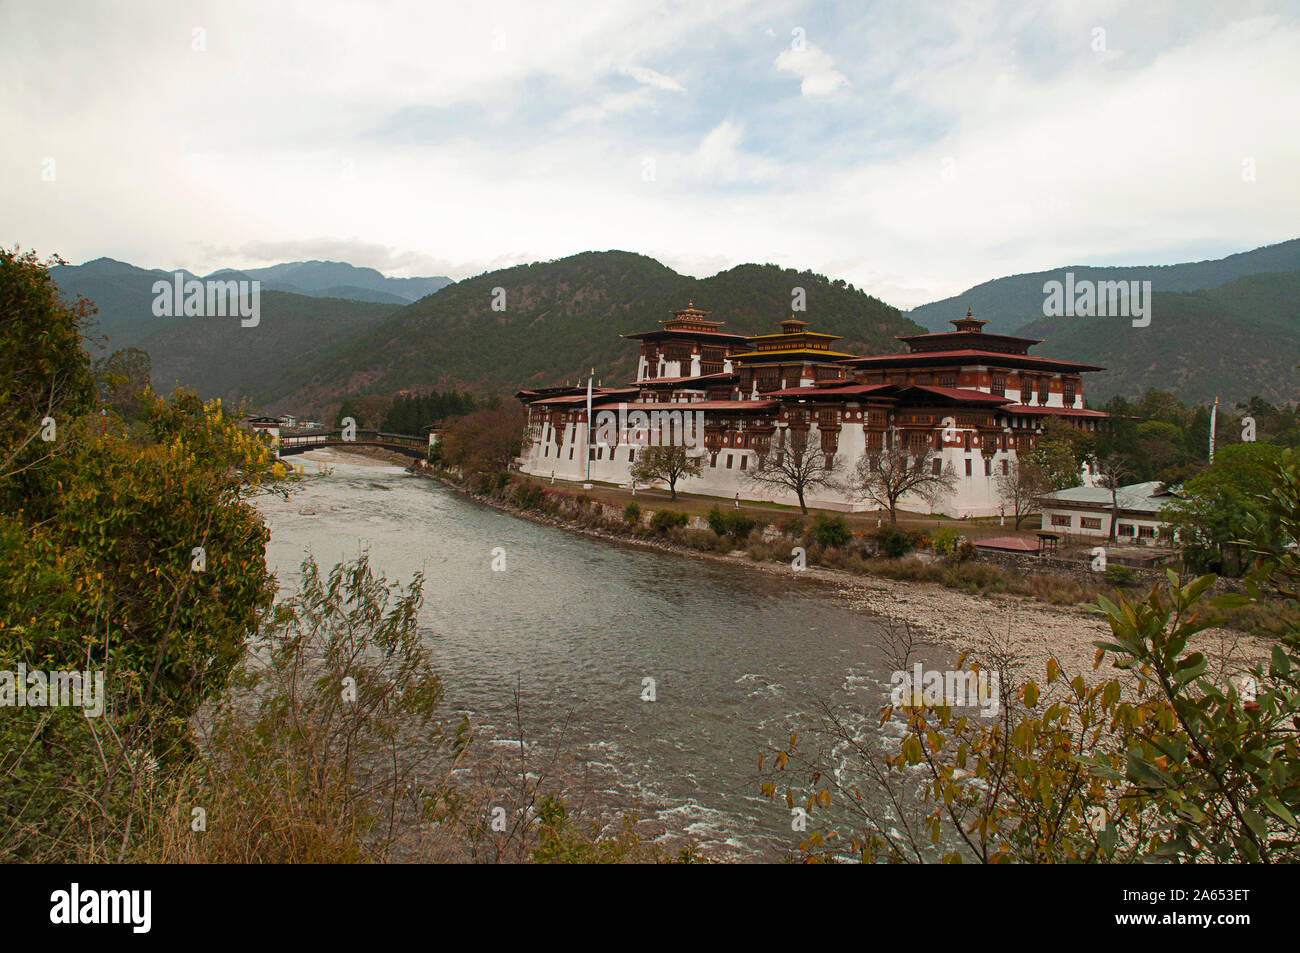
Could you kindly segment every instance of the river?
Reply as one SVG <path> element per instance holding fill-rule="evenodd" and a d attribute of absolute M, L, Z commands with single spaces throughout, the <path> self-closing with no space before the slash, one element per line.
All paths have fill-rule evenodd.
<path fill-rule="evenodd" d="M 332 473 L 308 476 L 289 498 L 258 503 L 272 529 L 267 558 L 283 589 L 295 586 L 302 557 L 309 550 L 323 568 L 368 549 L 374 568 L 403 583 L 419 570 L 427 577 L 420 623 L 445 684 L 449 709 L 470 712 L 479 740 L 502 745 L 519 739 L 514 696 L 518 684 L 526 739 L 563 747 L 566 758 L 586 771 L 593 801 L 614 812 L 635 806 L 669 831 L 697 838 L 710 856 L 734 860 L 771 860 L 788 854 L 806 834 L 794 833 L 785 800 L 760 797 L 759 753 L 817 725 L 817 704 L 829 703 L 859 730 L 874 731 L 877 710 L 887 697 L 892 664 L 885 664 L 881 619 L 848 609 L 824 583 L 602 541 L 502 514 L 394 466 L 336 461 Z M 924 646 L 917 658 L 928 663 L 946 657 L 937 646 Z M 505 570 L 493 571 L 493 549 L 504 550 Z M 654 679 L 655 701 L 645 701 L 646 679 Z M 320 465 L 304 462 L 309 475 Z"/>

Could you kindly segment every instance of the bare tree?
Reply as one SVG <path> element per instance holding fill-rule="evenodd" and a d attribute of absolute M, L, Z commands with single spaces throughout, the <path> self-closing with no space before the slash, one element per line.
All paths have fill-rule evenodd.
<path fill-rule="evenodd" d="M 836 471 L 833 456 L 812 445 L 807 439 L 807 434 L 799 431 L 786 431 L 788 438 L 783 438 L 783 445 L 772 452 L 760 455 L 754 469 L 749 472 L 748 481 L 753 484 L 775 490 L 784 490 L 794 493 L 797 497 L 803 514 L 807 515 L 806 494 L 813 489 L 835 486 Z"/>
<path fill-rule="evenodd" d="M 1011 509 L 1014 515 L 1015 529 L 1019 530 L 1024 519 L 1033 511 L 1037 498 L 1053 489 L 1052 483 L 1048 473 L 1042 466 L 1025 459 L 1010 460 L 1007 472 L 997 475 L 996 484 L 1000 497 Z"/>
<path fill-rule="evenodd" d="M 448 426 L 442 440 L 441 459 L 449 465 L 459 467 L 466 476 L 478 473 L 494 472 L 508 469 L 510 464 L 521 452 L 524 431 L 522 410 L 516 406 L 505 405 L 494 409 L 481 409 L 454 419 Z"/>
<path fill-rule="evenodd" d="M 891 449 L 869 449 L 859 461 L 845 489 L 860 499 L 872 502 L 890 512 L 891 525 L 897 526 L 897 503 L 906 494 L 914 494 L 934 505 L 956 489 L 956 476 L 950 468 L 941 468 L 937 474 L 932 462 L 938 459 L 928 445 L 913 451 L 901 441 L 895 440 Z"/>
<path fill-rule="evenodd" d="M 1110 525 L 1108 540 L 1113 543 L 1117 537 L 1117 526 L 1120 509 L 1118 501 L 1118 489 L 1133 479 L 1136 468 L 1131 457 L 1123 451 L 1113 451 L 1105 453 L 1099 453 L 1092 458 L 1097 485 L 1110 491 L 1111 495 Z"/>
<path fill-rule="evenodd" d="M 676 500 L 676 483 L 686 476 L 700 476 L 703 466 L 703 455 L 692 456 L 686 446 L 654 445 L 641 447 L 637 452 L 630 474 L 636 482 L 652 483 L 658 480 L 664 480 L 669 484 L 671 499 Z"/>

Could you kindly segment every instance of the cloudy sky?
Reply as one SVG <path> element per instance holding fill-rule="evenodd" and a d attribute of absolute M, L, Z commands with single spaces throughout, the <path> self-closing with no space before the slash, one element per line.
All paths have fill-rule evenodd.
<path fill-rule="evenodd" d="M 1007 3 L 553 2 L 276 3 L 91 3 L 0 0 L 0 241 L 79 262 L 104 255 L 148 267 L 208 270 L 313 258 L 345 260 L 396 275 L 446 274 L 458 279 L 504 265 L 614 248 L 646 253 L 685 273 L 703 276 L 746 261 L 773 262 L 844 278 L 903 308 L 944 297 L 988 278 L 1068 264 L 1155 264 L 1214 257 L 1300 236 L 1300 2 Z"/>

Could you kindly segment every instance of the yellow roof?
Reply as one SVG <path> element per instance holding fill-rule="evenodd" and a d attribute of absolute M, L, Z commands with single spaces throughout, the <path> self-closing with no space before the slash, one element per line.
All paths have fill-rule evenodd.
<path fill-rule="evenodd" d="M 801 331 L 791 332 L 784 332 L 761 335 L 751 337 L 750 340 L 761 340 L 774 338 L 795 337 L 819 337 L 831 339 L 838 339 L 843 336 L 826 333 Z"/>
<path fill-rule="evenodd" d="M 732 359 L 742 359 L 748 357 L 752 357 L 787 354 L 799 354 L 817 357 L 836 358 L 854 357 L 854 355 L 844 352 L 838 352 L 827 350 L 819 350 L 807 348 L 794 348 L 788 349 L 759 350 L 732 355 Z"/>

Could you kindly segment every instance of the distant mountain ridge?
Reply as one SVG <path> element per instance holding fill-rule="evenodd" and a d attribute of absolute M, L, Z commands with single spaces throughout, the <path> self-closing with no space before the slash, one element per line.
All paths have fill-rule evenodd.
<path fill-rule="evenodd" d="M 1093 404 L 1115 395 L 1138 397 L 1150 387 L 1171 392 L 1189 404 L 1206 404 L 1218 396 L 1233 404 L 1257 395 L 1272 403 L 1291 403 L 1300 397 L 1300 270 L 1249 275 L 1214 288 L 1187 292 L 1153 292 L 1150 326 L 1136 327 L 1123 317 L 1042 317 L 1021 329 L 1025 336 L 1044 339 L 1032 352 L 1044 356 L 1092 362 L 1106 369 L 1086 377 L 1085 394 Z"/>
<path fill-rule="evenodd" d="M 373 286 L 377 272 L 329 263 L 303 263 L 210 275 L 263 281 L 262 320 L 257 329 L 200 318 L 154 318 L 151 309 L 153 283 L 171 273 L 104 259 L 51 270 L 64 294 L 81 293 L 95 302 L 108 349 L 139 346 L 152 354 L 155 386 L 166 393 L 178 380 L 208 396 L 250 397 L 269 410 L 328 416 L 346 394 L 462 388 L 484 395 L 581 379 L 592 369 L 608 385 L 634 378 L 637 346 L 619 335 L 648 330 L 691 301 L 725 323 L 722 330 L 749 335 L 770 332 L 790 313 L 793 288 L 804 288 L 808 311 L 797 314 L 816 330 L 842 335 L 836 349 L 867 355 L 902 351 L 898 336 L 923 331 L 907 314 L 839 279 L 772 265 L 744 264 L 702 279 L 681 275 L 650 257 L 610 250 L 491 271 L 444 287 L 414 302 L 386 300 L 392 292 L 331 283 L 366 273 Z M 1043 318 L 1041 281 L 1060 277 L 1060 271 L 997 280 L 981 286 L 1014 290 L 1028 301 L 1002 329 L 1045 340 L 1031 353 L 1097 364 L 1107 370 L 1086 377 L 1085 394 L 1094 405 L 1116 393 L 1136 398 L 1150 388 L 1164 389 L 1189 402 L 1243 401 L 1256 394 L 1276 403 L 1296 400 L 1300 346 L 1300 271 L 1300 267 L 1233 278 L 1214 287 L 1181 292 L 1154 290 L 1152 324 L 1134 329 L 1126 318 Z M 1300 252 L 1300 239 L 1197 266 L 1179 280 L 1202 281 L 1220 265 L 1229 273 L 1254 264 L 1284 264 Z M 936 330 L 966 313 L 968 300 L 960 296 L 930 305 Z M 379 302 L 323 295 L 354 288 L 384 296 Z M 309 286 L 307 294 L 278 291 L 270 286 L 290 277 Z M 1120 272 L 1131 281 L 1133 269 L 1077 269 L 1076 276 Z M 505 311 L 493 309 L 498 288 L 504 291 Z M 975 298 L 970 300 L 976 317 L 990 318 Z M 407 294 L 425 289 L 419 283 L 400 286 Z M 996 313 L 1013 313 L 1005 297 Z M 105 352 L 92 340 L 87 343 L 96 356 Z M 1030 278 L 1033 295 L 1022 295 Z"/>
<path fill-rule="evenodd" d="M 239 270 L 250 278 L 262 281 L 264 288 L 321 297 L 342 297 L 355 299 L 412 303 L 452 283 L 446 276 L 402 278 L 386 277 L 375 269 L 338 262 L 314 260 L 279 264 L 261 268 Z M 384 297 L 356 297 L 360 291 Z"/>
<path fill-rule="evenodd" d="M 1252 274 L 1300 270 L 1300 237 L 1219 259 L 1160 266 L 1113 266 L 1103 267 L 1076 265 L 994 279 L 975 286 L 957 295 L 912 309 L 906 316 L 932 331 L 948 329 L 948 320 L 959 310 L 963 315 L 967 308 L 990 322 L 986 329 L 991 332 L 1014 333 L 1043 315 L 1044 283 L 1051 280 L 1062 281 L 1066 272 L 1072 272 L 1076 281 L 1152 281 L 1152 292 L 1187 292 L 1214 288 Z"/>
<path fill-rule="evenodd" d="M 374 269 L 337 262 L 315 261 L 286 263 L 255 269 L 219 269 L 205 276 L 183 269 L 146 269 L 105 257 L 79 264 L 51 268 L 52 277 L 65 293 L 86 295 L 97 303 L 102 331 L 109 336 L 112 348 L 133 346 L 157 326 L 144 302 L 144 295 L 152 301 L 152 284 L 179 271 L 188 279 L 258 280 L 263 291 L 279 291 L 312 297 L 335 298 L 398 305 L 407 305 L 452 283 L 448 277 L 389 278 Z"/>
<path fill-rule="evenodd" d="M 744 264 L 704 279 L 681 275 L 650 257 L 624 251 L 585 252 L 554 261 L 521 265 L 465 279 L 391 315 L 357 339 L 333 350 L 310 369 L 311 384 L 285 396 L 282 406 L 317 409 L 338 391 L 390 393 L 400 390 L 463 388 L 497 393 L 585 378 L 591 368 L 607 384 L 622 384 L 634 379 L 638 345 L 619 336 L 652 329 L 691 302 L 724 323 L 722 331 L 744 334 L 774 333 L 778 322 L 791 316 L 793 288 L 804 288 L 807 310 L 796 314 L 815 330 L 844 336 L 836 349 L 858 353 L 879 353 L 903 350 L 896 336 L 922 330 L 893 307 L 842 281 L 774 265 Z M 493 310 L 497 288 L 504 290 L 505 310 Z"/>
<path fill-rule="evenodd" d="M 170 281 L 175 271 L 142 268 L 104 257 L 78 266 L 56 266 L 49 271 L 64 297 L 83 296 L 94 302 L 97 312 L 85 342 L 93 358 L 127 347 L 140 347 L 151 354 L 154 388 L 168 394 L 179 383 L 199 391 L 203 396 L 235 401 L 244 397 L 260 402 L 273 400 L 296 382 L 298 370 L 334 345 L 362 334 L 367 328 L 408 302 L 404 299 L 374 302 L 355 297 L 322 297 L 278 291 L 263 283 L 260 298 L 261 317 L 257 328 L 241 328 L 240 322 L 214 318 L 157 317 L 153 314 L 154 284 L 160 280 Z M 205 277 L 236 281 L 248 274 L 224 269 Z M 179 268 L 186 280 L 207 278 Z"/>

